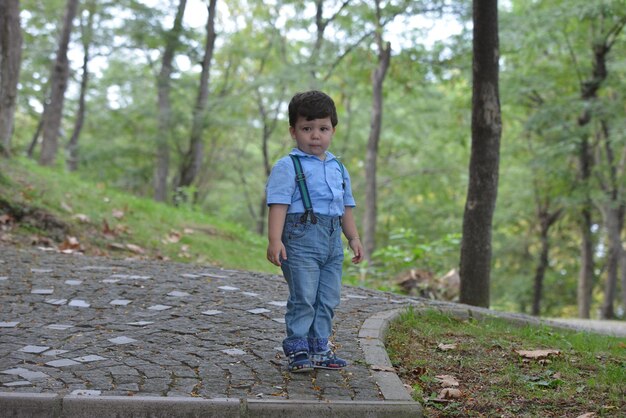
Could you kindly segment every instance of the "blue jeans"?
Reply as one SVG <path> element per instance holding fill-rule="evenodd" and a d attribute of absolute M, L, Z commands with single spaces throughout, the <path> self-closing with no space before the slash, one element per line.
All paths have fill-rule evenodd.
<path fill-rule="evenodd" d="M 287 260 L 282 261 L 282 270 L 289 287 L 289 296 L 285 318 L 287 336 L 283 343 L 283 348 L 287 356 L 303 350 L 313 353 L 323 353 L 328 351 L 328 339 L 332 332 L 332 323 L 335 308 L 339 305 L 341 288 L 342 267 L 344 255 L 341 240 L 341 222 L 339 217 L 316 215 L 318 223 L 312 224 L 309 217 L 305 222 L 301 221 L 301 214 L 289 214 L 286 218 L 282 238 L 287 254 Z"/>

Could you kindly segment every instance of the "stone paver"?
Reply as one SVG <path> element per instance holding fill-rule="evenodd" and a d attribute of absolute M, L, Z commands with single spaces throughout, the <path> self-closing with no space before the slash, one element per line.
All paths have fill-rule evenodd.
<path fill-rule="evenodd" d="M 279 276 L 176 263 L 101 258 L 0 246 L 0 392 L 53 393 L 63 396 L 81 394 L 92 396 L 140 396 L 349 401 L 380 401 L 384 398 L 359 346 L 358 333 L 364 320 L 375 313 L 417 303 L 412 299 L 366 289 L 346 288 L 337 314 L 334 340 L 339 354 L 350 361 L 350 366 L 342 371 L 318 371 L 307 374 L 288 374 L 281 344 L 284 334 L 284 315 L 288 290 L 283 279 Z"/>

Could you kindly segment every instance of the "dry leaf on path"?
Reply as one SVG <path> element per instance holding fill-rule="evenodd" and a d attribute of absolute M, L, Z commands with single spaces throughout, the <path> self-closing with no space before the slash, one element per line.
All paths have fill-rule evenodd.
<path fill-rule="evenodd" d="M 547 358 L 552 355 L 557 356 L 561 354 L 560 350 L 550 349 L 544 350 L 515 350 L 515 352 L 524 358 L 529 359 L 543 359 Z"/>
<path fill-rule="evenodd" d="M 125 215 L 124 211 L 117 209 L 113 209 L 112 211 L 112 215 L 114 218 L 119 220 L 120 219 L 124 217 Z"/>
<path fill-rule="evenodd" d="M 455 344 L 447 344 L 441 343 L 439 344 L 438 344 L 437 348 L 442 351 L 448 351 L 457 349 L 457 345 Z"/>
<path fill-rule="evenodd" d="M 435 378 L 444 388 L 449 387 L 455 387 L 459 386 L 459 382 L 458 381 L 454 376 L 448 375 L 436 375 Z"/>
<path fill-rule="evenodd" d="M 596 413 L 592 412 L 589 412 L 578 416 L 577 418 L 595 418 L 597 416 Z"/>

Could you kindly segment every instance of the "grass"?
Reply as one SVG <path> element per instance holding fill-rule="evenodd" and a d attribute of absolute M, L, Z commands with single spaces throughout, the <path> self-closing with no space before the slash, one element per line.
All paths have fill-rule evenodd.
<path fill-rule="evenodd" d="M 459 319 L 433 310 L 417 311 L 410 309 L 390 326 L 386 346 L 392 362 L 403 382 L 412 388 L 414 398 L 424 404 L 426 416 L 433 417 L 577 417 L 586 413 L 593 413 L 597 416 L 626 417 L 626 339 L 593 334 L 559 330 L 543 326 L 517 326 L 501 319 Z M 451 375 L 459 382 L 460 397 L 440 400 L 440 393 L 444 386 L 436 376 Z M 544 359 L 524 359 L 516 350 L 557 350 L 561 353 Z M 440 344 L 453 344 L 448 349 Z"/>
<path fill-rule="evenodd" d="M 68 173 L 60 168 L 41 167 L 29 159 L 0 160 L 0 198 L 30 215 L 20 219 L 13 219 L 0 222 L 0 238 L 16 245 L 46 245 L 69 250 L 79 250 L 87 254 L 120 257 L 160 258 L 185 262 L 206 263 L 228 268 L 274 273 L 279 271 L 265 260 L 266 239 L 242 227 L 202 212 L 189 206 L 176 207 L 155 202 L 151 199 L 133 196 L 101 183 L 92 183 L 82 180 L 79 174 Z M 77 239 L 78 245 L 62 244 L 69 236 Z M 7 210 L 0 205 L 0 215 Z"/>

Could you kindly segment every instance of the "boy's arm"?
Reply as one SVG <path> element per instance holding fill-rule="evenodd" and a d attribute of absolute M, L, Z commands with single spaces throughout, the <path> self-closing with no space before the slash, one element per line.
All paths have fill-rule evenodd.
<path fill-rule="evenodd" d="M 362 261 L 364 254 L 363 248 L 358 232 L 352 209 L 352 207 L 346 206 L 344 214 L 342 218 L 342 226 L 343 232 L 347 239 L 348 239 L 348 243 L 353 252 L 355 256 L 352 258 L 352 262 L 356 264 Z"/>
<path fill-rule="evenodd" d="M 281 266 L 281 259 L 283 260 L 287 259 L 286 249 L 285 248 L 281 238 L 284 226 L 286 216 L 289 205 L 281 204 L 273 204 L 269 206 L 268 223 L 268 238 L 267 259 L 272 263 L 278 266 Z"/>

